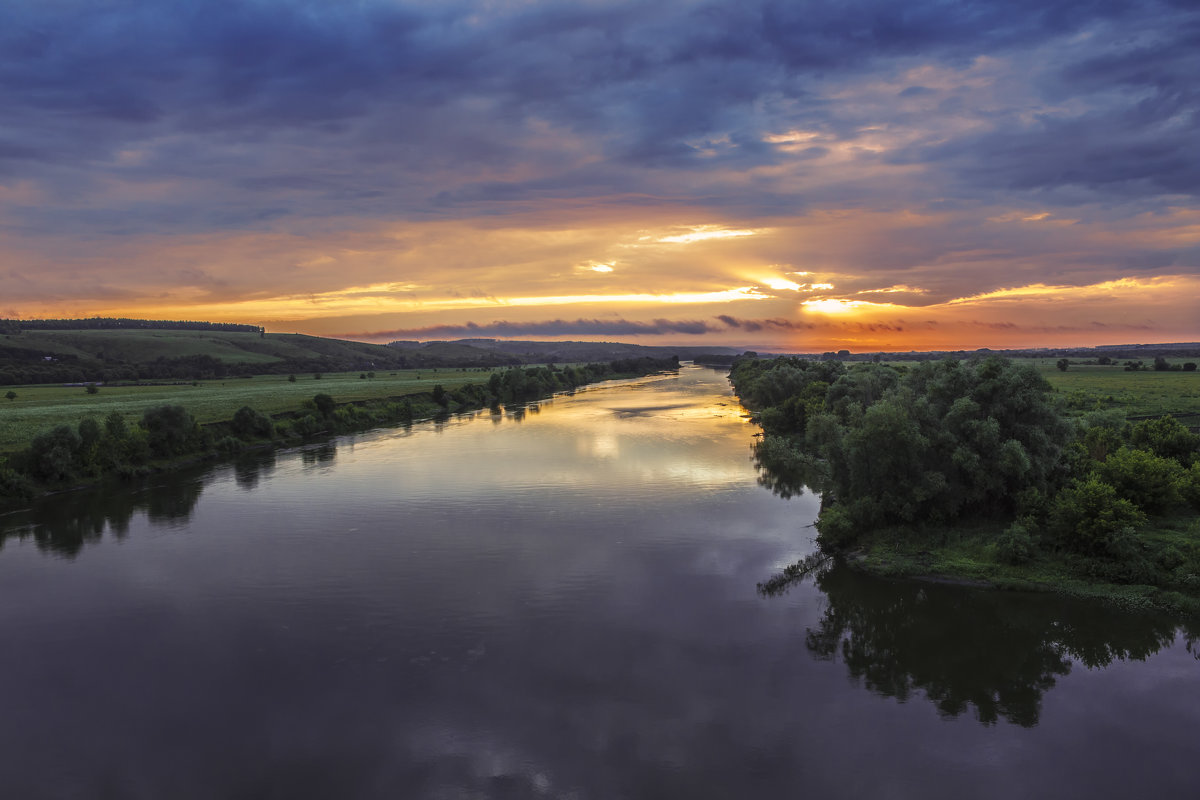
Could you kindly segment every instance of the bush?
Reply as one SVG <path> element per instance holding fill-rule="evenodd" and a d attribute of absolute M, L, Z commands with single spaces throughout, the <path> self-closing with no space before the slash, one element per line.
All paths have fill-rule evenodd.
<path fill-rule="evenodd" d="M 119 412 L 113 410 L 105 419 L 105 432 L 108 437 L 117 441 L 125 439 L 129 433 L 127 425 L 124 416 Z"/>
<path fill-rule="evenodd" d="M 229 456 L 239 454 L 245 449 L 245 445 L 243 441 L 235 436 L 226 436 L 215 443 L 214 448 L 223 455 Z"/>
<path fill-rule="evenodd" d="M 323 393 L 313 396 L 313 404 L 318 413 L 323 417 L 329 417 L 333 412 L 337 404 L 330 395 Z"/>
<path fill-rule="evenodd" d="M 308 414 L 295 420 L 292 424 L 292 429 L 295 434 L 302 437 L 309 437 L 320 433 L 326 429 L 326 424 L 312 414 Z"/>
<path fill-rule="evenodd" d="M 25 501 L 33 498 L 36 493 L 34 486 L 27 476 L 7 467 L 0 467 L 0 498 L 11 500 Z"/>
<path fill-rule="evenodd" d="M 1119 496 L 1117 490 L 1094 474 L 1082 479 L 1077 479 L 1059 493 L 1052 504 L 1050 514 L 1050 527 L 1061 546 L 1070 551 L 1086 555 L 1117 555 L 1131 532 L 1142 526 L 1146 520 L 1145 514 L 1130 501 Z"/>
<path fill-rule="evenodd" d="M 998 559 L 1004 563 L 1015 565 L 1027 563 L 1031 560 L 1036 550 L 1036 542 L 1024 523 L 1018 521 L 1009 526 L 997 539 L 995 545 Z"/>
<path fill-rule="evenodd" d="M 1131 427 L 1129 436 L 1131 445 L 1137 448 L 1151 451 L 1157 456 L 1174 459 L 1185 465 L 1191 462 L 1195 457 L 1200 444 L 1200 436 L 1193 434 L 1174 417 L 1163 417 L 1139 422 Z"/>
<path fill-rule="evenodd" d="M 77 475 L 80 465 L 77 457 L 81 447 L 81 439 L 73 428 L 63 425 L 34 437 L 28 450 L 28 473 L 36 479 L 47 482 L 54 482 L 71 479 Z"/>
<path fill-rule="evenodd" d="M 147 440 L 150 452 L 155 457 L 167 457 L 185 454 L 200 449 L 203 442 L 203 435 L 191 414 L 180 405 L 165 405 L 145 411 L 141 424 L 147 435 Z"/>
<path fill-rule="evenodd" d="M 1178 499 L 1177 483 L 1183 474 L 1183 470 L 1175 460 L 1158 456 L 1148 451 L 1123 447 L 1108 456 L 1105 462 L 1096 467 L 1101 480 L 1115 488 L 1118 494 L 1148 512 L 1160 512 L 1168 505 Z"/>
<path fill-rule="evenodd" d="M 273 423 L 269 417 L 247 406 L 243 406 L 235 413 L 231 422 L 231 427 L 235 435 L 243 439 L 262 438 L 270 438 L 274 431 Z"/>
<path fill-rule="evenodd" d="M 1181 498 L 1195 510 L 1200 511 L 1200 461 L 1196 461 L 1189 470 L 1181 474 L 1176 484 L 1177 490 Z"/>
<path fill-rule="evenodd" d="M 848 510 L 841 506 L 832 506 L 822 510 L 816 524 L 819 542 L 822 548 L 829 550 L 837 550 L 845 547 L 854 541 L 858 532 L 857 528 Z"/>

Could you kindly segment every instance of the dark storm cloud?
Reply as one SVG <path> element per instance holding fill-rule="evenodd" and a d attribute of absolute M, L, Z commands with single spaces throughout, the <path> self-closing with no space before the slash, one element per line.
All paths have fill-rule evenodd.
<path fill-rule="evenodd" d="M 891 159 L 938 166 L 969 187 L 1023 191 L 1070 184 L 1101 192 L 1135 183 L 1143 193 L 1195 193 L 1198 167 L 1186 144 L 1195 129 L 1198 15 L 1192 4 L 1020 0 L 968 3 L 831 2 L 538 4 L 488 10 L 463 3 L 222 2 L 15 2 L 0 9 L 1 180 L 32 179 L 54 202 L 15 208 L 29 230 L 57 228 L 56 214 L 95 204 L 119 211 L 136 208 L 138 201 L 106 197 L 113 181 L 133 188 L 167 180 L 176 186 L 174 202 L 194 209 L 167 214 L 146 227 L 208 230 L 238 219 L 251 227 L 282 216 L 424 216 L 567 196 L 643 195 L 769 214 L 796 204 L 801 197 L 765 184 L 758 207 L 717 174 L 801 159 L 763 140 L 765 135 L 799 125 L 845 140 L 866 121 L 822 94 L 831 85 L 890 76 L 893 64 L 908 58 L 960 67 L 981 55 L 1021 54 L 1087 31 L 1062 63 L 1038 66 L 1031 85 L 1048 98 L 1083 97 L 1086 107 L 1070 115 L 1025 123 L 1006 111 L 989 133 L 914 146 Z M 84 231 L 109 226 L 84 214 L 72 220 Z M 915 85 L 899 93 L 914 101 L 938 92 Z M 856 188 L 829 189 L 831 198 L 852 199 Z M 271 214 L 255 216 L 267 194 Z M 1132 31 L 1132 46 L 1117 40 Z"/>

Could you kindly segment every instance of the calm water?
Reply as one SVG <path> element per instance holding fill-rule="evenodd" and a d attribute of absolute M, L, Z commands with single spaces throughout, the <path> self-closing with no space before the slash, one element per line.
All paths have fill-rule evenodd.
<path fill-rule="evenodd" d="M 136 492 L 75 493 L 0 520 L 0 692 L 0 796 L 18 798 L 392 798 L 528 797 L 625 798 L 870 797 L 876 798 L 1195 797 L 1200 790 L 1200 664 L 1169 620 L 1125 616 L 1045 598 L 870 580 L 836 570 L 777 597 L 761 597 L 755 585 L 812 549 L 813 496 L 780 499 L 758 485 L 749 447 L 754 433 L 718 372 L 686 367 L 679 375 L 593 388 L 528 410 L 376 432 L 187 476 Z"/>

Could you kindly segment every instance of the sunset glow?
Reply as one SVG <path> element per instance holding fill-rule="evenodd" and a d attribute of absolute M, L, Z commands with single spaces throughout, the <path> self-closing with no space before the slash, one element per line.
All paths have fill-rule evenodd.
<path fill-rule="evenodd" d="M 5 116 L 0 149 L 0 317 L 128 316 L 261 323 L 270 331 L 346 335 L 372 341 L 476 335 L 603 339 L 800 351 L 1001 347 L 1194 340 L 1199 338 L 1200 172 L 1194 144 L 1196 52 L 1184 33 L 1200 24 L 1200 11 L 1180 4 L 1091 7 L 1052 19 L 998 2 L 971 8 L 916 5 L 898 29 L 883 1 L 845 7 L 718 2 L 702 14 L 688 1 L 634 7 L 548 2 L 514 4 L 367 2 L 316 6 L 284 0 L 209 6 L 102 7 L 68 3 L 16 2 L 0 10 Z"/>

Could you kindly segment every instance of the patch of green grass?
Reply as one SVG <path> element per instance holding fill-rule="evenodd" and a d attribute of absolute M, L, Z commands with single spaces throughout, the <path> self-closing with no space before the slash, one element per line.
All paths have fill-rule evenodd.
<path fill-rule="evenodd" d="M 338 403 L 400 396 L 430 391 L 438 383 L 449 392 L 468 383 L 486 383 L 491 372 L 465 369 L 441 368 L 436 372 L 430 369 L 376 373 L 375 379 L 360 379 L 360 372 L 324 374 L 319 381 L 310 374 L 297 374 L 294 384 L 284 374 L 202 381 L 195 384 L 156 386 L 102 386 L 97 394 L 87 395 L 84 388 L 47 385 L 9 387 L 19 395 L 9 402 L 0 391 L 0 453 L 22 449 L 37 434 L 59 425 L 75 426 L 85 417 L 103 418 L 113 411 L 123 414 L 131 423 L 139 419 L 147 409 L 166 404 L 184 405 L 201 424 L 229 420 L 239 408 L 247 405 L 267 415 L 297 410 L 317 393 L 330 394 Z"/>
<path fill-rule="evenodd" d="M 1039 553 L 1028 564 L 1012 565 L 998 561 L 993 543 L 1000 526 L 988 522 L 951 529 L 920 532 L 879 531 L 863 544 L 862 550 L 849 556 L 851 567 L 876 575 L 982 585 L 1009 590 L 1052 592 L 1073 597 L 1100 600 L 1125 609 L 1166 610 L 1194 615 L 1200 613 L 1200 591 L 1184 593 L 1152 586 L 1115 584 L 1090 580 L 1076 573 L 1068 559 L 1052 553 Z M 1150 543 L 1175 545 L 1186 560 L 1184 571 L 1200 566 L 1200 520 L 1191 512 L 1155 519 L 1154 524 L 1140 535 Z"/>

